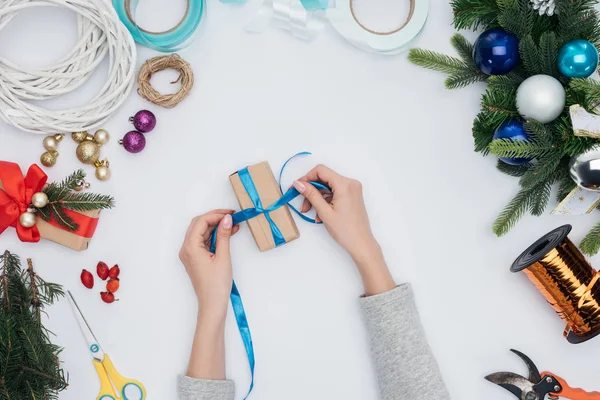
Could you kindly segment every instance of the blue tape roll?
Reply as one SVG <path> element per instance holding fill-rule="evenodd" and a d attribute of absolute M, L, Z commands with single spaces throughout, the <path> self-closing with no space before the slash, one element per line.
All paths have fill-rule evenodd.
<path fill-rule="evenodd" d="M 174 52 L 186 47 L 192 40 L 205 13 L 206 7 L 205 0 L 187 0 L 187 6 L 186 13 L 181 21 L 173 28 L 164 32 L 150 32 L 139 27 L 135 22 L 136 10 L 140 0 L 113 0 L 113 5 L 121 21 L 129 31 L 136 42 L 142 45 L 161 52 Z"/>

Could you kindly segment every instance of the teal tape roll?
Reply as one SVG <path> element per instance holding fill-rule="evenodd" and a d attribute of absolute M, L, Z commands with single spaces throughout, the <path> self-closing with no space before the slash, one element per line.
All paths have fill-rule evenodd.
<path fill-rule="evenodd" d="M 205 13 L 206 5 L 205 0 L 187 0 L 187 7 L 186 12 L 182 20 L 173 28 L 164 32 L 150 32 L 139 27 L 135 22 L 136 10 L 140 0 L 113 0 L 113 5 L 121 21 L 129 31 L 137 43 L 161 52 L 174 52 L 186 47 L 191 43 L 196 32 Z"/>

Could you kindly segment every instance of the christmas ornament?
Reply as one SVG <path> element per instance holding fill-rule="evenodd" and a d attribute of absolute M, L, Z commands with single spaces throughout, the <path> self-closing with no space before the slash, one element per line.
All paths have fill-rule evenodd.
<path fill-rule="evenodd" d="M 72 138 L 75 142 L 80 143 L 88 139 L 89 135 L 87 131 L 78 131 L 80 132 L 76 132 L 72 133 Z"/>
<path fill-rule="evenodd" d="M 26 228 L 31 228 L 35 225 L 36 221 L 36 217 L 34 213 L 33 212 L 28 210 L 29 211 L 24 212 L 21 214 L 19 219 L 20 225 Z"/>
<path fill-rule="evenodd" d="M 38 192 L 34 194 L 33 194 L 31 202 L 34 207 L 39 209 L 40 208 L 45 208 L 48 203 L 48 196 L 43 192 Z"/>
<path fill-rule="evenodd" d="M 41 164 L 46 167 L 51 167 L 55 165 L 58 157 L 59 153 L 55 151 L 48 151 L 46 152 L 45 152 L 41 155 L 40 160 Z"/>
<path fill-rule="evenodd" d="M 80 162 L 87 164 L 94 164 L 98 159 L 100 155 L 100 146 L 92 141 L 85 140 L 78 145 L 76 151 L 76 155 Z"/>
<path fill-rule="evenodd" d="M 106 263 L 105 263 L 101 261 L 97 263 L 97 274 L 102 280 L 106 280 L 108 278 L 109 274 L 109 269 Z"/>
<path fill-rule="evenodd" d="M 113 303 L 115 301 L 115 297 L 113 293 L 109 292 L 102 292 L 100 293 L 102 301 L 109 304 Z"/>
<path fill-rule="evenodd" d="M 62 357 L 61 348 L 49 341 L 52 336 L 44 325 L 47 321 L 46 315 L 60 310 L 48 306 L 64 295 L 61 285 L 44 281 L 33 267 L 32 259 L 27 259 L 27 268 L 21 268 L 20 258 L 6 250 L 0 257 L 0 298 L 2 302 L 0 309 L 2 325 L 1 331 L 2 383 L 0 398 L 16 400 L 57 399 L 60 391 L 65 390 L 68 386 L 65 374 L 60 365 Z"/>
<path fill-rule="evenodd" d="M 526 141 L 530 139 L 526 132 L 522 123 L 517 120 L 512 119 L 504 122 L 500 126 L 495 132 L 493 136 L 493 140 L 505 139 L 509 139 L 512 141 Z M 500 160 L 507 164 L 512 165 L 520 165 L 528 163 L 532 159 L 524 158 L 500 158 Z"/>
<path fill-rule="evenodd" d="M 569 166 L 569 170 L 571 177 L 578 185 L 584 189 L 595 191 L 600 191 L 600 147 L 595 147 L 579 155 L 572 158 Z"/>
<path fill-rule="evenodd" d="M 81 281 L 84 286 L 89 289 L 92 289 L 94 285 L 94 278 L 92 274 L 88 271 L 84 269 L 83 269 L 80 276 Z"/>
<path fill-rule="evenodd" d="M 526 119 L 532 119 L 545 124 L 553 121 L 564 111 L 565 103 L 565 90 L 559 81 L 552 77 L 547 75 L 535 75 L 528 78 L 521 83 L 518 88 L 516 98 L 516 104 L 520 115 Z"/>
<path fill-rule="evenodd" d="M 576 39 L 564 44 L 559 50 L 557 58 L 557 65 L 560 72 L 564 77 L 571 78 L 586 78 L 593 74 L 598 66 L 599 58 L 598 52 L 595 46 L 587 40 Z"/>
<path fill-rule="evenodd" d="M 109 292 L 114 293 L 116 293 L 118 290 L 120 286 L 120 280 L 117 278 L 113 278 L 115 279 L 110 279 L 106 286 L 106 288 Z"/>
<path fill-rule="evenodd" d="M 109 277 L 113 279 L 117 279 L 120 274 L 120 269 L 117 263 L 109 270 Z"/>
<path fill-rule="evenodd" d="M 88 189 L 91 185 L 91 184 L 82 179 L 80 182 L 77 182 L 77 186 L 76 186 L 72 189 L 79 192 L 85 189 Z"/>
<path fill-rule="evenodd" d="M 62 134 L 58 134 L 51 136 L 47 136 L 43 141 L 43 145 L 46 150 L 51 151 L 56 151 L 61 140 L 63 139 L 64 135 Z"/>
<path fill-rule="evenodd" d="M 152 131 L 156 124 L 156 118 L 154 114 L 150 111 L 146 110 L 142 110 L 137 112 L 134 116 L 129 119 L 133 124 L 136 130 L 142 133 L 146 133 Z"/>
<path fill-rule="evenodd" d="M 533 7 L 533 9 L 538 11 L 539 15 L 546 15 L 551 16 L 555 14 L 556 6 L 555 0 L 530 0 L 531 3 Z"/>
<path fill-rule="evenodd" d="M 503 75 L 509 73 L 519 62 L 519 42 L 517 37 L 505 31 L 501 28 L 493 28 L 482 33 L 478 38 L 474 44 L 473 51 L 473 58 L 477 68 L 486 75 Z"/>
<path fill-rule="evenodd" d="M 102 181 L 105 181 L 109 179 L 111 175 L 111 172 L 109 168 L 109 164 L 108 160 L 104 160 L 95 162 L 94 165 L 96 168 L 95 174 L 96 178 Z"/>
<path fill-rule="evenodd" d="M 130 131 L 122 138 L 124 139 L 119 140 L 119 144 L 123 145 L 126 151 L 133 153 L 139 153 L 145 148 L 146 142 L 145 136 L 141 133 L 137 131 Z"/>
<path fill-rule="evenodd" d="M 103 129 L 98 129 L 94 134 L 93 139 L 94 137 L 94 142 L 100 145 L 102 145 L 108 142 L 110 138 L 109 132 Z"/>

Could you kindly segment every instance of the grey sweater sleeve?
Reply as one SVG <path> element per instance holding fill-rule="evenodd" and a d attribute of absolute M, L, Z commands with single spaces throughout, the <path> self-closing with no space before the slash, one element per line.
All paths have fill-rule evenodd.
<path fill-rule="evenodd" d="M 450 399 L 443 382 L 438 367 L 429 347 L 421 325 L 414 301 L 411 286 L 404 284 L 388 292 L 374 296 L 361 298 L 360 303 L 364 313 L 381 394 L 381 400 L 446 400 Z M 233 400 L 235 392 L 233 381 L 203 380 L 180 376 L 178 383 L 179 400 Z"/>
<path fill-rule="evenodd" d="M 360 302 L 364 315 L 381 394 L 381 400 L 448 400 L 450 397 L 444 384 L 437 364 L 428 344 L 419 318 L 410 284 L 403 284 L 388 292 L 373 296 L 360 298 Z"/>

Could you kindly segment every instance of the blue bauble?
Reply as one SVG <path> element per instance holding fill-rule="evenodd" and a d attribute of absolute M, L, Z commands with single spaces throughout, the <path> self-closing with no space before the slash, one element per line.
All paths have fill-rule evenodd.
<path fill-rule="evenodd" d="M 598 66 L 599 58 L 598 52 L 593 44 L 585 40 L 578 39 L 565 43 L 559 51 L 557 58 L 557 65 L 560 72 L 564 77 L 571 78 L 585 78 L 589 76 L 595 71 Z"/>
<path fill-rule="evenodd" d="M 513 119 L 509 119 L 502 123 L 499 128 L 495 132 L 493 138 L 494 140 L 499 139 L 510 139 L 514 141 L 518 141 L 521 140 L 526 141 L 530 139 L 525 130 L 522 122 Z M 532 160 L 528 158 L 500 158 L 500 160 L 507 164 L 512 165 L 519 165 L 526 164 Z"/>
<path fill-rule="evenodd" d="M 479 36 L 474 45 L 473 52 L 473 58 L 477 68 L 486 75 L 503 75 L 508 73 L 515 68 L 520 59 L 519 52 L 519 42 L 517 37 L 507 32 L 501 28 L 494 28 L 484 32 Z"/>

